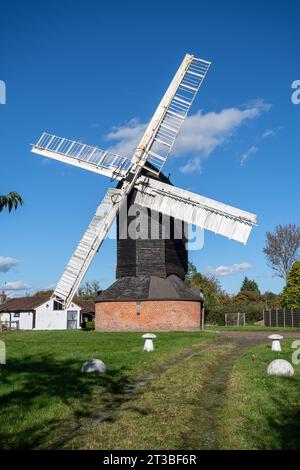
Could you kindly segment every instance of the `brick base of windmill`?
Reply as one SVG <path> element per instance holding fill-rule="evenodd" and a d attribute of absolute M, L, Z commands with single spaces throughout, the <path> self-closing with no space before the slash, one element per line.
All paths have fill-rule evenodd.
<path fill-rule="evenodd" d="M 182 280 L 173 274 L 165 279 L 153 276 L 149 277 L 121 278 L 97 298 L 95 309 L 96 316 L 95 324 L 96 330 L 102 331 L 198 331 L 202 328 L 203 296 L 186 286 Z M 144 293 L 141 292 L 141 285 L 144 285 Z M 127 292 L 128 298 L 124 298 Z"/>
<path fill-rule="evenodd" d="M 135 219 L 129 215 L 124 221 L 119 215 L 117 219 L 117 254 L 116 281 L 107 289 L 101 292 L 96 300 L 95 311 L 95 326 L 97 331 L 140 331 L 144 332 L 161 331 L 196 331 L 201 329 L 204 297 L 200 289 L 191 289 L 184 282 L 188 267 L 188 254 L 186 246 L 186 224 L 171 217 L 168 221 L 155 211 L 149 212 L 141 227 L 140 238 L 133 239 L 128 235 L 130 225 Z M 133 202 L 135 195 L 133 191 L 127 202 L 127 208 L 128 214 L 137 212 L 131 208 L 143 209 Z M 158 238 L 151 239 L 152 228 L 157 229 L 157 221 L 159 221 Z M 160 173 L 159 179 L 171 186 L 170 180 Z M 127 233 L 127 237 L 122 238 L 118 236 L 120 232 Z M 163 233 L 168 233 L 170 237 L 164 238 Z M 180 236 L 177 227 L 181 227 Z"/>

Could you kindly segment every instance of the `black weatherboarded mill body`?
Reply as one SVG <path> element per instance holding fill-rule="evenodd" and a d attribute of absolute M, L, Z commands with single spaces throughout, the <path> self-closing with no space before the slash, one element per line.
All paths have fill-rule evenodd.
<path fill-rule="evenodd" d="M 135 193 L 134 189 L 121 209 L 117 219 L 117 260 L 116 275 L 117 281 L 107 289 L 101 292 L 96 301 L 145 300 L 157 299 L 172 300 L 203 300 L 202 295 L 184 284 L 184 280 L 188 267 L 188 254 L 186 245 L 187 225 L 182 221 L 167 217 L 143 207 L 134 204 Z M 170 179 L 162 174 L 156 176 L 152 173 L 143 170 L 144 175 L 151 178 L 158 178 L 163 182 L 171 185 Z M 128 217 L 124 217 L 126 211 Z"/>

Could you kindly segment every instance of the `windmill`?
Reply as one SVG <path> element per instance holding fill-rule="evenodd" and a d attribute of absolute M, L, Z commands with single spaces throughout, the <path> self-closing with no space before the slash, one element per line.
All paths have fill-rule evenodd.
<path fill-rule="evenodd" d="M 187 53 L 148 125 L 144 134 L 131 159 L 78 142 L 44 132 L 36 144 L 32 146 L 32 152 L 106 176 L 119 182 L 116 187 L 108 189 L 91 222 L 79 243 L 54 290 L 53 296 L 64 308 L 68 308 L 92 260 L 102 244 L 112 224 L 116 218 L 125 200 L 130 199 L 130 204 L 134 203 L 155 212 L 180 220 L 186 224 L 192 224 L 245 244 L 256 221 L 255 215 L 230 206 L 173 186 L 161 171 L 175 142 L 176 138 L 210 66 L 208 62 Z M 145 281 L 144 277 L 153 274 L 153 261 L 148 271 L 144 272 L 145 262 L 140 262 L 140 272 L 138 268 L 136 241 L 118 240 L 118 264 L 117 273 L 119 278 L 138 277 L 138 286 Z M 164 270 L 158 272 L 158 277 L 165 278 L 174 275 L 180 278 L 187 265 L 187 258 L 182 238 L 177 244 L 172 237 L 171 244 L 163 246 Z M 136 293 L 137 283 L 126 298 L 140 297 Z M 131 282 L 127 279 L 120 288 L 125 290 Z M 159 281 L 155 279 L 153 290 L 159 291 Z M 129 253 L 134 245 L 134 264 Z M 178 279 L 173 279 L 171 289 L 178 285 Z M 150 249 L 147 263 L 153 254 Z M 168 251 L 169 255 L 168 265 L 165 258 Z M 124 271 L 124 258 L 127 264 Z M 147 252 L 144 246 L 143 253 Z"/>

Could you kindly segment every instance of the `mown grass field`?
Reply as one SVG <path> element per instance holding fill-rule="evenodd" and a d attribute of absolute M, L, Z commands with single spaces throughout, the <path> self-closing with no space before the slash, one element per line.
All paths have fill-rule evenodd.
<path fill-rule="evenodd" d="M 9 332 L 0 334 L 0 339 L 5 341 L 7 354 L 7 365 L 0 365 L 0 449 L 24 448 L 49 448 L 60 440 L 62 434 L 70 432 L 81 422 L 104 409 L 108 401 L 122 394 L 124 386 L 140 375 L 155 371 L 162 362 L 186 349 L 196 346 L 203 342 L 213 338 L 213 334 L 189 333 L 159 333 L 157 341 L 157 347 L 152 354 L 142 352 L 143 340 L 140 333 L 104 333 L 77 331 L 50 331 L 46 332 Z M 105 362 L 109 371 L 105 376 L 80 374 L 80 366 L 89 358 L 99 358 Z"/>
<path fill-rule="evenodd" d="M 207 325 L 206 327 L 206 331 L 245 331 L 256 332 L 261 331 L 270 332 L 300 332 L 300 328 L 299 327 L 295 328 L 293 328 L 285 327 L 287 328 L 277 327 L 258 326 L 254 325 L 247 324 L 244 326 L 229 326 L 211 325 Z"/>
<path fill-rule="evenodd" d="M 267 376 L 265 372 L 268 364 L 276 358 L 281 358 L 291 362 L 291 355 L 296 350 L 291 348 L 294 339 L 281 341 L 282 350 L 280 354 L 272 352 L 270 344 L 265 344 L 257 346 L 244 353 L 236 362 L 231 373 L 226 393 L 226 399 L 223 407 L 219 411 L 218 416 L 220 425 L 218 430 L 220 438 L 220 448 L 227 449 L 258 449 L 263 450 L 300 449 L 300 365 L 294 365 L 295 375 L 287 378 Z"/>
<path fill-rule="evenodd" d="M 0 335 L 7 348 L 7 364 L 0 367 L 0 449 L 226 449 L 300 449 L 300 366 L 295 366 L 295 375 L 291 378 L 267 377 L 266 372 L 267 364 L 278 355 L 272 352 L 268 340 L 259 346 L 241 344 L 234 338 L 224 338 L 223 333 L 158 333 L 154 353 L 142 353 L 143 340 L 140 333 L 105 333 L 74 331 L 55 332 L 7 332 Z M 80 366 L 89 358 L 100 358 L 108 365 L 108 373 L 103 376 L 80 374 Z M 283 351 L 280 356 L 291 361 L 291 340 L 283 340 Z"/>

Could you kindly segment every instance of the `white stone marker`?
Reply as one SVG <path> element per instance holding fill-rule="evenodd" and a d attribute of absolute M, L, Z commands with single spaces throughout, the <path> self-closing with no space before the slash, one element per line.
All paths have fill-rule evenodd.
<path fill-rule="evenodd" d="M 272 340 L 272 351 L 279 352 L 281 352 L 281 349 L 280 340 L 283 339 L 283 336 L 276 334 L 274 334 L 267 337 Z"/>
<path fill-rule="evenodd" d="M 82 367 L 81 368 L 81 372 L 84 373 L 89 373 L 96 372 L 100 374 L 102 374 L 106 372 L 107 368 L 105 364 L 101 360 L 97 359 L 93 359 L 84 363 Z"/>
<path fill-rule="evenodd" d="M 283 359 L 278 359 L 274 360 L 268 365 L 267 372 L 268 375 L 285 376 L 290 376 L 294 375 L 294 369 L 292 365 L 287 361 Z"/>
<path fill-rule="evenodd" d="M 145 341 L 143 350 L 149 352 L 153 351 L 154 349 L 153 339 L 157 338 L 155 334 L 148 333 L 146 334 L 145 334 L 141 337 L 145 338 Z"/>

